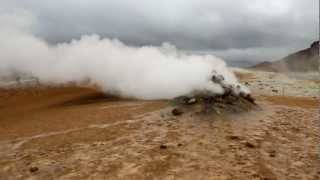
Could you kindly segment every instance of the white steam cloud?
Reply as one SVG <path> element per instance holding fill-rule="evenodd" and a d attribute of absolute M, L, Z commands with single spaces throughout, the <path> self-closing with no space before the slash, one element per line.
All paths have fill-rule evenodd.
<path fill-rule="evenodd" d="M 80 40 L 73 40 L 68 43 L 63 43 L 55 45 L 51 45 L 32 34 L 29 28 L 34 19 L 28 18 L 28 12 L 21 16 L 20 15 L 4 14 L 0 15 L 0 23 L 4 28 L 0 28 L 0 76 L 11 72 L 12 71 L 31 75 L 39 79 L 41 83 L 60 84 L 73 82 L 78 83 L 87 81 L 100 87 L 103 91 L 127 97 L 131 97 L 145 99 L 164 99 L 171 98 L 197 91 L 208 91 L 219 94 L 223 93 L 223 89 L 220 85 L 216 84 L 211 81 L 212 72 L 214 71 L 223 76 L 228 84 L 238 85 L 238 83 L 233 73 L 229 71 L 225 64 L 222 60 L 210 55 L 187 55 L 178 51 L 170 43 L 165 43 L 160 47 L 147 46 L 143 47 L 130 47 L 115 39 L 100 38 L 98 35 L 86 35 L 81 37 Z"/>

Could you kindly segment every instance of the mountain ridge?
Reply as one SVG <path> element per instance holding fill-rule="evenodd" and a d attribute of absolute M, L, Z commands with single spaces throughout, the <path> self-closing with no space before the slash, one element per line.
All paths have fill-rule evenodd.
<path fill-rule="evenodd" d="M 250 68 L 252 69 L 275 72 L 308 72 L 319 71 L 320 66 L 319 57 L 319 41 L 314 41 L 310 46 L 310 47 L 291 54 L 279 60 L 272 62 L 268 62 L 266 61 L 253 66 Z"/>

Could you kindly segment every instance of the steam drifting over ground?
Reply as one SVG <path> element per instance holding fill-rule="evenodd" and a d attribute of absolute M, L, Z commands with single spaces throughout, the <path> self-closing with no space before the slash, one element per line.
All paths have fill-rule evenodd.
<path fill-rule="evenodd" d="M 18 15 L 6 14 L 0 15 L 0 22 L 3 26 L 0 31 L 0 76 L 15 72 L 29 74 L 37 78 L 43 83 L 56 84 L 60 84 L 72 82 L 79 83 L 87 82 L 97 85 L 104 91 L 127 97 L 132 97 L 144 99 L 167 99 L 197 91 L 208 91 L 219 94 L 223 92 L 223 88 L 219 85 L 212 82 L 211 78 L 213 71 L 223 76 L 227 84 L 238 85 L 237 81 L 232 72 L 228 70 L 223 60 L 210 55 L 187 55 L 180 52 L 172 45 L 165 43 L 160 47 L 147 46 L 141 47 L 130 47 L 115 39 L 101 38 L 97 35 L 84 35 L 78 40 L 72 40 L 71 42 L 52 45 L 37 37 L 28 30 L 29 25 L 33 23 L 34 18 L 26 18 L 27 11 L 23 16 Z"/>

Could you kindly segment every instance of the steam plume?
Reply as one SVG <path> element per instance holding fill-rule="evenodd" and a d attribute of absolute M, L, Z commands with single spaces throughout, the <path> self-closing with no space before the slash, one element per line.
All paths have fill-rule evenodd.
<path fill-rule="evenodd" d="M 236 85 L 237 81 L 235 77 L 222 60 L 211 55 L 187 55 L 180 52 L 173 46 L 168 43 L 164 43 L 161 47 L 146 46 L 142 47 L 132 47 L 128 46 L 116 39 L 101 38 L 97 35 L 87 35 L 83 36 L 78 40 L 72 40 L 71 42 L 51 45 L 31 33 L 27 28 L 32 22 L 25 20 L 25 16 L 0 15 L 0 23 L 5 25 L 0 31 L 0 75 L 8 73 L 13 70 L 20 73 L 29 74 L 39 79 L 41 83 L 58 84 L 73 82 L 79 83 L 87 81 L 100 87 L 103 91 L 127 97 L 131 97 L 145 99 L 167 99 L 197 91 L 208 91 L 219 94 L 223 92 L 221 86 L 211 81 L 212 72 L 214 71 L 223 76 L 227 83 Z"/>

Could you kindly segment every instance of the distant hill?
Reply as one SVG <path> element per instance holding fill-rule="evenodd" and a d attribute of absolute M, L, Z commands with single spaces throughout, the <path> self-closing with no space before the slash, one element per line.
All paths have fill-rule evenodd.
<path fill-rule="evenodd" d="M 258 70 L 268 71 L 279 72 L 304 72 L 319 71 L 320 67 L 319 52 L 319 41 L 314 41 L 309 48 L 299 51 L 295 53 L 291 54 L 284 58 L 274 62 L 263 62 L 254 66 L 250 67 Z"/>
<path fill-rule="evenodd" d="M 251 67 L 261 62 L 258 62 L 250 60 L 232 60 L 224 59 L 224 60 L 228 66 L 233 67 L 246 68 Z"/>

